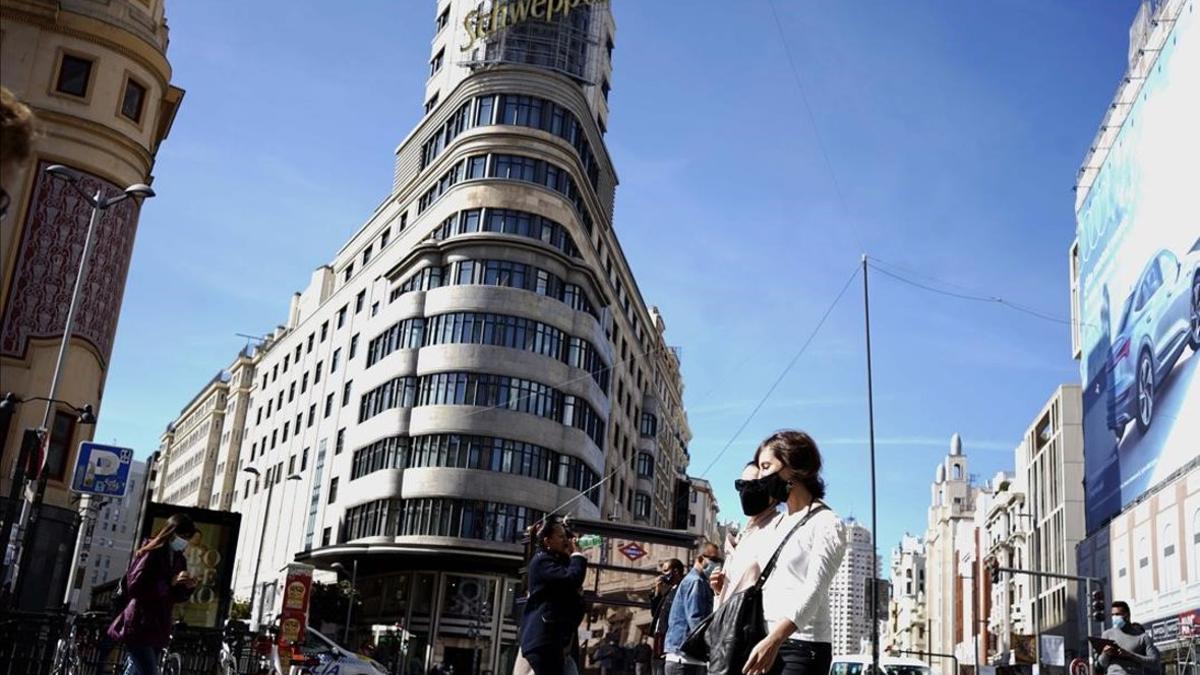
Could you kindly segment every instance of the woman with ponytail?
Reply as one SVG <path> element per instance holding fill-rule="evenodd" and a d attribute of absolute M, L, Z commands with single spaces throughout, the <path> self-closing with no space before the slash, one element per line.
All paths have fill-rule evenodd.
<path fill-rule="evenodd" d="M 576 670 L 572 667 L 568 672 L 567 661 L 584 614 L 581 591 L 586 571 L 586 558 L 579 552 L 574 539 L 561 520 L 552 516 L 532 526 L 531 536 L 535 545 L 535 552 L 528 566 L 528 595 L 522 620 L 521 651 L 535 675 L 562 675 Z"/>
<path fill-rule="evenodd" d="M 187 600 L 198 583 L 188 575 L 183 552 L 196 532 L 195 524 L 187 515 L 177 514 L 170 517 L 165 525 L 137 550 L 123 579 L 124 591 L 124 605 L 107 630 L 108 636 L 125 647 L 128 656 L 125 675 L 157 675 L 158 652 L 169 644 L 174 603 Z"/>

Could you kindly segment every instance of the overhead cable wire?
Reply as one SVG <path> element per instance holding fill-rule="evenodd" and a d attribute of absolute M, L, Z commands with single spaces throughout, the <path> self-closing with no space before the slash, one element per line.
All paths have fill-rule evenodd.
<path fill-rule="evenodd" d="M 779 374 L 743 422 L 699 476 L 704 478 L 717 462 L 748 426 L 763 406 L 782 382 L 793 367 L 811 344 L 860 271 L 860 267 L 856 265 L 854 270 L 799 349 Z"/>
<path fill-rule="evenodd" d="M 850 214 L 845 197 L 825 146 L 797 66 L 786 38 L 786 34 L 773 0 L 767 0 L 792 74 L 811 127 L 818 148 L 822 157 L 840 207 L 851 234 L 859 248 L 859 252 L 865 254 L 866 248 L 853 219 Z"/>
<path fill-rule="evenodd" d="M 921 282 L 895 271 L 887 269 L 879 265 L 877 259 L 869 258 L 868 265 L 873 269 L 888 277 L 910 286 L 941 295 L 971 301 L 1002 305 L 1010 309 L 1053 323 L 1070 326 L 1078 325 L 1094 327 L 1092 324 L 1065 319 L 1026 306 L 995 295 L 982 295 L 975 292 L 957 292 L 935 287 Z M 960 285 L 936 279 L 927 275 L 917 275 L 943 285 L 968 290 Z M 889 267 L 900 267 L 893 264 L 888 264 Z"/>

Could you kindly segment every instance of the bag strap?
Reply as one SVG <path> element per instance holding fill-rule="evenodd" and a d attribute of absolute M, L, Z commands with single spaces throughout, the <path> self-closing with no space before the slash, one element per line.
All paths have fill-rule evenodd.
<path fill-rule="evenodd" d="M 822 502 L 814 502 L 805 515 L 794 525 L 781 542 L 760 575 L 756 583 L 756 587 L 761 589 L 774 569 L 778 559 L 784 547 L 793 535 L 814 516 L 818 513 L 825 510 L 829 510 L 827 505 Z"/>

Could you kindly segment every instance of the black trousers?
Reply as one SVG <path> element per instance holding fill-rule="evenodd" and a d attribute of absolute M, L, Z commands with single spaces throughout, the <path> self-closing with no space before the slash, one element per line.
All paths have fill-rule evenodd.
<path fill-rule="evenodd" d="M 788 639 L 784 642 L 779 651 L 775 664 L 770 671 L 771 675 L 829 675 L 832 659 L 832 648 L 830 643 L 801 641 Z"/>

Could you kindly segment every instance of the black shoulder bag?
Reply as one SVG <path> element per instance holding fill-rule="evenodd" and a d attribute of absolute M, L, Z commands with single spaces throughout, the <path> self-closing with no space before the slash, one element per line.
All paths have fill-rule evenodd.
<path fill-rule="evenodd" d="M 682 646 L 683 653 L 690 658 L 708 662 L 708 674 L 713 675 L 739 675 L 752 650 L 767 634 L 762 598 L 762 589 L 773 570 L 784 547 L 793 535 L 816 514 L 829 508 L 819 501 L 788 533 L 781 542 L 753 586 L 733 595 L 691 632 Z"/>

